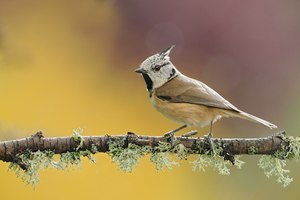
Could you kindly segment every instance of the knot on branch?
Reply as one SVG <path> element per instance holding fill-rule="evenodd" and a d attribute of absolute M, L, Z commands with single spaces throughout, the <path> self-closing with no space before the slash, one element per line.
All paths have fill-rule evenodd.
<path fill-rule="evenodd" d="M 222 148 L 223 150 L 221 151 L 220 156 L 224 157 L 225 162 L 227 160 L 231 162 L 233 166 L 234 164 L 235 166 L 235 159 L 234 154 L 229 150 L 232 149 L 227 146 L 229 145 L 224 145 L 223 143 Z"/>
<path fill-rule="evenodd" d="M 35 140 L 39 141 L 43 138 L 44 138 L 43 132 L 41 131 L 39 131 L 37 132 L 30 137 L 33 138 Z"/>
<path fill-rule="evenodd" d="M 125 147 L 128 147 L 129 142 L 130 143 L 135 144 L 138 139 L 138 137 L 135 133 L 131 132 L 127 132 L 126 138 Z"/>

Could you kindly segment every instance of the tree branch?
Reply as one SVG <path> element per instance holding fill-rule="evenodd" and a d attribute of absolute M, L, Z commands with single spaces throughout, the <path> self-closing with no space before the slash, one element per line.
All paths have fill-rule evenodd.
<path fill-rule="evenodd" d="M 106 153 L 111 156 L 112 161 L 117 164 L 122 171 L 127 172 L 132 172 L 133 168 L 137 165 L 140 158 L 145 155 L 150 155 L 150 161 L 154 164 L 156 169 L 160 170 L 165 167 L 169 169 L 178 164 L 175 160 L 170 157 L 170 153 L 174 153 L 178 159 L 187 159 L 190 154 L 198 154 L 195 159 L 191 162 L 193 170 L 197 170 L 204 171 L 204 168 L 211 167 L 223 175 L 230 175 L 229 165 L 233 164 L 239 169 L 244 162 L 234 155 L 246 154 L 251 155 L 262 155 L 258 162 L 258 166 L 263 169 L 267 177 L 274 176 L 279 183 L 285 187 L 290 184 L 293 179 L 288 175 L 289 171 L 286 167 L 286 160 L 300 160 L 300 137 L 287 137 L 283 131 L 267 137 L 251 138 L 212 138 L 216 150 L 211 150 L 209 142 L 207 138 L 175 137 L 168 138 L 161 136 L 143 136 L 132 133 L 121 135 L 111 136 L 107 135 L 103 136 L 81 136 L 82 129 L 77 129 L 71 137 L 44 137 L 42 132 L 38 132 L 30 137 L 21 139 L 0 142 L 0 160 L 11 163 L 9 168 L 13 170 L 19 177 L 22 172 L 22 180 L 29 184 L 35 185 L 38 181 L 38 171 L 44 168 L 53 167 L 57 169 L 64 169 L 69 166 L 79 164 L 82 157 L 87 157 L 94 162 L 92 154 L 100 152 Z M 54 154 L 60 154 L 60 159 L 53 158 Z"/>
<path fill-rule="evenodd" d="M 92 152 L 96 148 L 98 152 L 109 152 L 109 141 L 117 139 L 121 139 L 125 140 L 123 148 L 127 148 L 129 143 L 134 144 L 141 147 L 148 146 L 154 147 L 159 145 L 160 142 L 171 142 L 161 136 L 147 136 L 137 135 L 130 132 L 124 135 L 108 136 L 80 136 L 80 141 L 76 141 L 73 136 L 67 137 L 44 137 L 41 131 L 33 135 L 33 136 L 21 139 L 5 141 L 0 141 L 0 160 L 8 162 L 15 162 L 19 164 L 16 156 L 21 153 L 28 152 L 45 151 L 49 150 L 56 154 L 60 154 L 68 152 L 72 152 L 88 150 Z M 226 160 L 226 153 L 228 157 L 227 160 L 231 160 L 230 157 L 241 154 L 259 154 L 272 155 L 283 147 L 283 145 L 287 145 L 283 137 L 286 132 L 282 131 L 271 136 L 255 138 L 213 138 L 213 142 L 220 145 L 223 149 L 223 155 Z M 181 144 L 191 150 L 191 154 L 205 154 L 210 148 L 206 138 L 197 137 L 197 138 L 175 137 L 175 144 Z M 199 146 L 203 146 L 203 151 L 199 151 Z M 82 144 L 78 144 L 81 140 Z M 79 145 L 81 146 L 78 150 Z"/>

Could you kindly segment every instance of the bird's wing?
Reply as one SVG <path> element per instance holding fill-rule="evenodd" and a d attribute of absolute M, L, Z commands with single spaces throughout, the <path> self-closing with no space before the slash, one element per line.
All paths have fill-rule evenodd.
<path fill-rule="evenodd" d="M 179 75 L 168 82 L 159 88 L 156 89 L 155 93 L 159 98 L 170 102 L 177 103 L 187 103 L 203 105 L 209 107 L 213 107 L 218 108 L 235 111 L 239 112 L 239 110 L 220 95 L 215 91 L 203 83 L 194 79 L 188 77 L 183 75 Z"/>

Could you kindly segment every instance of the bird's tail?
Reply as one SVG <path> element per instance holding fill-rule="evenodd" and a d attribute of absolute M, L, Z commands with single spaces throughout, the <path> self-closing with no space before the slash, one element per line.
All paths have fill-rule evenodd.
<path fill-rule="evenodd" d="M 242 118 L 243 119 L 249 120 L 263 125 L 270 128 L 270 129 L 277 128 L 277 126 L 265 120 L 261 119 L 257 117 L 242 111 L 240 111 L 238 115 L 238 117 Z"/>

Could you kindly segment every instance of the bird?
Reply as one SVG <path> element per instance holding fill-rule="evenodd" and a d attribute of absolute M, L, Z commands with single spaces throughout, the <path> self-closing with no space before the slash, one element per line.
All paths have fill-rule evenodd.
<path fill-rule="evenodd" d="M 211 147 L 213 148 L 212 139 L 212 125 L 223 117 L 236 117 L 258 123 L 271 129 L 277 128 L 277 126 L 267 121 L 245 112 L 236 107 L 211 88 L 201 81 L 191 78 L 181 73 L 170 60 L 170 52 L 176 45 L 172 45 L 164 50 L 149 57 L 141 63 L 142 64 L 134 71 L 141 74 L 146 84 L 149 95 L 150 101 L 154 108 L 168 118 L 182 125 L 174 130 L 167 132 L 164 136 L 173 138 L 176 132 L 187 127 L 201 127 L 210 126 L 209 132 L 206 136 L 208 137 Z M 190 134 L 186 136 L 194 135 L 194 131 Z"/>

